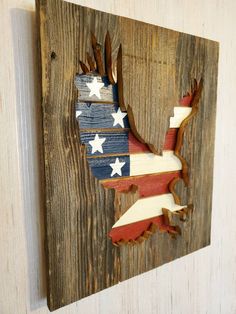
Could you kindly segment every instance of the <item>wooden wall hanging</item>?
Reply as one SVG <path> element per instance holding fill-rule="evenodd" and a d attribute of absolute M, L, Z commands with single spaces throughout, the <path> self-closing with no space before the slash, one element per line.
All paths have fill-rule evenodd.
<path fill-rule="evenodd" d="M 48 268 L 48 307 L 53 310 L 106 288 L 208 245 L 210 241 L 210 234 L 216 102 L 218 43 L 212 41 L 129 19 L 101 12 L 58 0 L 37 0 L 38 24 L 40 28 L 42 71 L 42 94 L 46 204 L 46 245 Z"/>

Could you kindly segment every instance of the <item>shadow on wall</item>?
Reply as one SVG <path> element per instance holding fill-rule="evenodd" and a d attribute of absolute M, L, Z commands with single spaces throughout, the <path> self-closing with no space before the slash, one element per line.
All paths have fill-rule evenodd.
<path fill-rule="evenodd" d="M 40 165 L 40 159 L 41 153 L 40 149 L 42 141 L 41 132 L 41 104 L 40 89 L 41 83 L 38 68 L 38 61 L 39 51 L 37 51 L 35 16 L 35 12 L 18 9 L 11 9 L 11 20 L 13 36 L 13 48 L 15 69 L 17 114 L 18 119 L 17 123 L 19 138 L 21 178 L 24 207 L 25 225 L 25 230 L 28 265 L 28 286 L 30 297 L 30 309 L 34 310 L 46 305 L 46 284 L 44 246 L 44 216 L 43 183 L 43 169 Z"/>

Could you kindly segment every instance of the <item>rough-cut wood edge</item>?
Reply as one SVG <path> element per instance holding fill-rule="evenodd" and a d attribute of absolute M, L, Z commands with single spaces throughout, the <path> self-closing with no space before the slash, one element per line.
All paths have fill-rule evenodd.
<path fill-rule="evenodd" d="M 94 34 L 92 32 L 91 34 L 91 42 L 93 50 L 94 56 L 96 63 L 98 72 L 102 78 L 105 74 L 103 63 L 101 51 L 101 47 L 99 43 L 98 43 L 96 38 Z"/>
<path fill-rule="evenodd" d="M 44 130 L 43 112 L 43 108 L 45 104 L 47 92 L 49 84 L 47 80 L 46 81 L 47 76 L 46 74 L 48 70 L 47 68 L 48 64 L 46 61 L 48 56 L 44 53 L 48 48 L 43 49 L 43 44 L 45 48 L 48 44 L 47 40 L 42 40 L 42 38 L 45 34 L 45 30 L 43 29 L 45 26 L 46 14 L 43 8 L 40 3 L 41 0 L 35 0 L 36 12 L 37 39 L 38 51 L 37 57 L 39 61 L 38 66 L 39 76 L 41 84 L 40 88 L 41 104 L 40 103 L 41 109 L 41 114 L 42 120 L 41 124 L 42 128 L 42 134 L 41 138 L 42 145 L 40 157 L 41 161 L 41 175 L 43 194 L 42 196 L 44 201 L 43 208 L 44 228 L 46 240 L 48 235 L 47 228 L 47 221 L 46 196 L 46 188 L 45 190 L 46 182 L 45 155 L 44 148 L 45 148 L 43 132 Z M 49 269 L 49 251 L 48 242 L 44 240 L 45 262 L 46 269 Z M 48 271 L 46 271 L 46 283 L 47 287 L 46 291 L 47 297 L 47 303 L 49 309 L 50 307 L 50 291 L 49 284 L 50 280 Z"/>
<path fill-rule="evenodd" d="M 88 67 L 85 65 L 86 64 L 81 61 L 79 61 L 80 63 L 81 68 L 84 74 L 85 74 L 89 73 L 90 69 L 89 71 Z"/>
<path fill-rule="evenodd" d="M 106 73 L 108 77 L 110 83 L 113 85 L 115 84 L 115 81 L 113 77 L 112 70 L 112 53 L 111 40 L 110 35 L 108 30 L 105 39 L 105 63 Z"/>
<path fill-rule="evenodd" d="M 201 79 L 198 85 L 196 80 L 194 81 L 194 85 L 192 93 L 193 97 L 192 96 L 191 104 L 192 110 L 188 117 L 184 119 L 184 120 L 181 124 L 177 134 L 177 139 L 175 148 L 174 153 L 180 160 L 182 164 L 182 174 L 185 185 L 188 186 L 189 184 L 188 166 L 186 161 L 181 154 L 180 150 L 183 144 L 183 138 L 185 130 L 188 124 L 193 117 L 197 114 L 198 110 L 198 105 L 200 98 L 203 86 L 203 79 Z M 177 183 L 177 182 L 178 181 L 174 182 Z"/>
<path fill-rule="evenodd" d="M 126 111 L 126 108 L 124 103 L 123 86 L 123 82 L 122 65 L 122 45 L 120 44 L 117 56 L 117 77 L 118 95 L 118 100 L 119 106 L 121 109 L 121 111 Z"/>
<path fill-rule="evenodd" d="M 177 205 L 181 205 L 181 202 L 180 198 L 175 191 L 175 189 L 174 189 L 177 182 L 181 180 L 182 178 L 177 177 L 175 178 L 170 182 L 168 187 L 170 192 L 173 196 L 174 200 Z"/>
<path fill-rule="evenodd" d="M 147 240 L 154 234 L 158 231 L 162 233 L 167 233 L 173 237 L 173 238 L 177 235 L 179 231 L 177 230 L 175 230 L 175 226 L 171 226 L 173 230 L 167 230 L 169 231 L 159 229 L 156 223 L 151 223 L 148 228 L 147 230 L 146 230 L 139 236 L 134 240 L 124 240 L 122 239 L 116 242 L 112 242 L 114 246 L 129 245 L 135 245 L 140 244 Z"/>
<path fill-rule="evenodd" d="M 87 51 L 87 61 L 89 65 L 90 69 L 91 72 L 95 71 L 96 68 L 95 67 L 94 61 L 93 60 L 89 53 Z"/>
<path fill-rule="evenodd" d="M 192 204 L 190 204 L 178 211 L 175 211 L 173 212 L 168 209 L 164 208 L 162 208 L 162 211 L 165 218 L 165 224 L 166 224 L 175 228 L 178 234 L 181 235 L 181 227 L 173 222 L 174 217 L 178 217 L 180 221 L 184 222 L 185 221 L 187 220 L 190 215 L 193 211 L 193 209 L 194 209 Z"/>

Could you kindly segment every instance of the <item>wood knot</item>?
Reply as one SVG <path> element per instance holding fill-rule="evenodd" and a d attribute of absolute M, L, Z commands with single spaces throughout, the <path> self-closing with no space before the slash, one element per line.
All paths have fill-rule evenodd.
<path fill-rule="evenodd" d="M 55 52 L 53 51 L 52 50 L 50 57 L 51 55 L 51 60 L 55 60 L 57 56 Z"/>

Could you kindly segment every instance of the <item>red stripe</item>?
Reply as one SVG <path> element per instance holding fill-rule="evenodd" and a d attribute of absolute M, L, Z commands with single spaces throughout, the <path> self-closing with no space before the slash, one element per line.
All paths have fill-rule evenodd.
<path fill-rule="evenodd" d="M 111 237 L 113 243 L 117 242 L 121 240 L 127 241 L 131 240 L 135 240 L 142 235 L 146 231 L 147 231 L 152 223 L 156 225 L 160 231 L 173 231 L 176 229 L 173 227 L 165 224 L 163 215 L 155 217 L 133 223 L 118 227 L 112 228 L 109 234 L 109 237 Z"/>
<path fill-rule="evenodd" d="M 181 171 L 173 172 L 159 174 L 139 176 L 129 177 L 126 179 L 114 179 L 107 181 L 103 181 L 102 183 L 105 188 L 112 188 L 120 192 L 125 192 L 129 191 L 132 186 L 134 185 L 138 186 L 139 190 L 140 197 L 145 197 L 164 194 L 169 192 L 168 186 L 170 182 L 174 178 L 181 176 Z"/>
<path fill-rule="evenodd" d="M 129 144 L 129 153 L 135 153 L 150 152 L 150 150 L 147 145 L 140 142 L 139 141 L 132 133 L 133 132 L 129 132 L 128 142 Z M 166 150 L 174 150 L 175 148 L 176 140 L 178 129 L 179 128 L 170 128 L 167 132 L 163 149 Z"/>
<path fill-rule="evenodd" d="M 139 141 L 133 134 L 132 132 L 129 132 L 128 138 L 129 152 L 130 153 L 137 153 L 146 152 L 150 151 L 147 145 L 140 142 Z"/>
<path fill-rule="evenodd" d="M 166 150 L 174 150 L 175 148 L 177 138 L 178 128 L 171 128 L 167 131 L 165 141 L 163 149 Z"/>
<path fill-rule="evenodd" d="M 184 96 L 181 100 L 180 98 L 179 104 L 180 102 L 180 105 L 185 106 L 190 106 L 192 99 L 192 95 L 188 95 Z"/>

